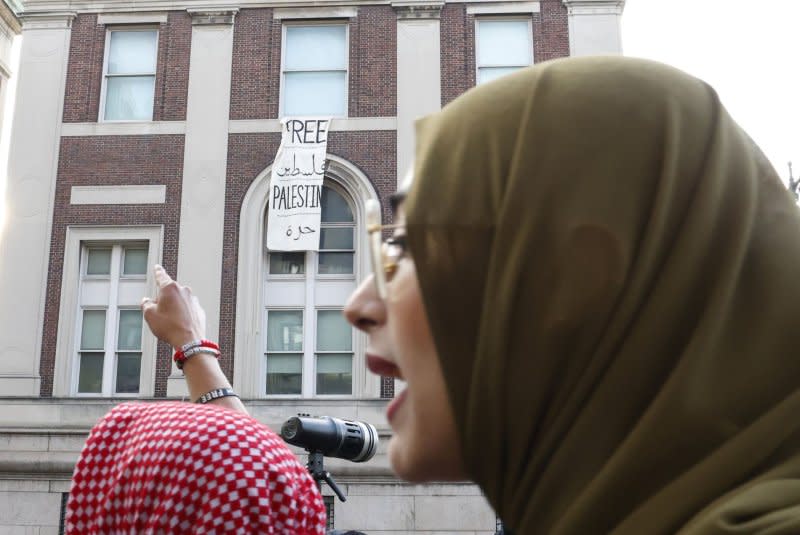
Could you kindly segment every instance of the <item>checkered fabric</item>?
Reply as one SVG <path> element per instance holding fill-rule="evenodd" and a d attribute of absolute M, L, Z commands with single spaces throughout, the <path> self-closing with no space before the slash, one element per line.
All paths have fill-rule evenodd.
<path fill-rule="evenodd" d="M 217 406 L 170 402 L 166 403 L 124 403 L 114 408 L 92 429 L 75 468 L 67 506 L 65 529 L 66 534 L 180 534 L 325 534 L 325 514 L 323 501 L 313 480 L 280 438 L 265 426 L 247 415 Z"/>

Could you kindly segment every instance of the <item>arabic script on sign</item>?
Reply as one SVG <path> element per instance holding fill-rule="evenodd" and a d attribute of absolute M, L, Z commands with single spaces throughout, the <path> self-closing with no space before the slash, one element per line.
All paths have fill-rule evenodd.
<path fill-rule="evenodd" d="M 293 251 L 318 250 L 320 231 L 322 188 L 327 165 L 326 156 L 328 131 L 330 124 L 330 118 L 284 118 L 282 122 L 282 140 L 272 166 L 267 228 L 267 248 L 274 251 Z"/>

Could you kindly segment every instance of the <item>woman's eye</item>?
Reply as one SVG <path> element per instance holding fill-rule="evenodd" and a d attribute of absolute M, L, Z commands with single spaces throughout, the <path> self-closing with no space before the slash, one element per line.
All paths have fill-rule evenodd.
<path fill-rule="evenodd" d="M 397 250 L 403 255 L 406 251 L 406 240 L 405 236 L 395 236 L 388 239 L 386 243 L 391 247 Z"/>

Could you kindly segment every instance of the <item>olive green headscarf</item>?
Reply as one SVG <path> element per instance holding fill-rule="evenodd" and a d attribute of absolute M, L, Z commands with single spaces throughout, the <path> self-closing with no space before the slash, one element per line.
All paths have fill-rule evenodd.
<path fill-rule="evenodd" d="M 800 218 L 790 196 L 760 151 L 724 110 L 715 92 L 701 81 L 658 63 L 622 58 L 590 58 L 552 61 L 474 89 L 419 124 L 415 180 L 406 203 L 408 238 L 458 426 L 467 470 L 509 527 L 519 534 L 800 534 Z"/>

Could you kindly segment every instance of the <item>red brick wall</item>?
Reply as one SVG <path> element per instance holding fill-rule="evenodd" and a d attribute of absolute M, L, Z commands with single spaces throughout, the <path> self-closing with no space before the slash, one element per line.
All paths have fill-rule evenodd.
<path fill-rule="evenodd" d="M 229 379 L 235 373 L 232 356 L 234 351 L 238 256 L 238 240 L 240 211 L 245 194 L 255 178 L 272 162 L 280 142 L 280 133 L 260 133 L 256 134 L 233 134 L 229 136 L 228 149 L 228 169 L 226 194 L 225 222 L 221 289 L 220 329 L 221 365 Z M 396 133 L 392 131 L 359 131 L 355 132 L 333 132 L 329 135 L 328 152 L 342 157 L 359 167 L 367 176 L 384 202 L 384 213 L 388 213 L 388 196 L 396 190 Z"/>
<path fill-rule="evenodd" d="M 557 58 L 570 56 L 569 42 L 568 11 L 562 0 L 540 0 L 540 13 L 534 14 L 533 21 L 535 63 L 538 63 Z"/>
<path fill-rule="evenodd" d="M 83 14 L 77 16 L 72 24 L 66 82 L 63 118 L 63 122 L 93 122 L 97 120 L 98 115 L 104 55 L 105 37 L 105 26 L 97 25 L 97 14 Z"/>
<path fill-rule="evenodd" d="M 376 117 L 387 116 L 391 117 L 396 115 L 396 65 L 397 51 L 396 36 L 397 21 L 395 11 L 388 5 L 380 6 L 362 6 L 358 8 L 358 17 L 350 22 L 349 92 L 349 117 Z"/>
<path fill-rule="evenodd" d="M 232 82 L 230 119 L 274 119 L 278 117 L 281 67 L 282 22 L 272 18 L 272 8 L 244 9 L 237 15 L 234 29 Z M 390 6 L 360 6 L 357 18 L 349 20 L 349 59 L 348 116 L 353 117 L 396 116 L 396 17 Z"/>
<path fill-rule="evenodd" d="M 190 15 L 185 11 L 169 13 L 167 23 L 160 25 L 158 60 L 154 106 L 154 120 L 158 121 L 185 120 L 188 90 L 192 27 Z"/>
<path fill-rule="evenodd" d="M 443 106 L 476 84 L 475 45 L 475 16 L 466 13 L 466 4 L 458 4 L 446 3 L 441 12 L 441 101 Z M 568 12 L 561 0 L 540 0 L 540 13 L 532 14 L 532 23 L 534 54 L 534 61 L 538 63 L 557 58 L 569 56 Z"/>
<path fill-rule="evenodd" d="M 67 71 L 63 122 L 96 122 L 99 116 L 100 96 L 102 83 L 105 46 L 106 26 L 97 24 L 97 16 L 93 14 L 80 14 L 73 22 Z M 189 67 L 191 32 L 191 16 L 184 12 L 169 12 L 167 22 L 158 25 L 159 32 L 158 55 L 154 100 L 154 120 L 185 120 Z"/>
<path fill-rule="evenodd" d="M 281 37 L 281 21 L 273 21 L 271 8 L 261 9 L 243 9 L 235 17 L 234 32 L 230 112 L 230 119 L 269 119 L 278 117 L 281 53 L 280 49 Z"/>
<path fill-rule="evenodd" d="M 236 300 L 238 267 L 238 245 L 240 213 L 244 197 L 254 179 L 273 161 L 281 139 L 280 133 L 261 133 L 257 134 L 231 134 L 228 139 L 227 176 L 224 225 L 225 240 L 223 246 L 220 317 L 219 322 L 220 365 L 230 380 L 233 376 L 233 354 L 235 343 Z"/>
<path fill-rule="evenodd" d="M 69 225 L 164 225 L 164 238 L 162 263 L 169 272 L 175 273 L 177 264 L 178 237 L 184 145 L 184 137 L 180 135 L 150 136 L 66 137 L 61 140 L 50 251 L 45 314 L 43 327 L 42 352 L 40 364 L 41 384 L 40 396 L 52 397 L 53 379 L 66 231 Z M 164 204 L 142 205 L 70 205 L 71 186 L 109 185 L 135 185 L 166 185 L 166 200 Z M 166 379 L 170 371 L 170 347 L 159 342 L 157 355 L 155 396 L 166 396 Z"/>
<path fill-rule="evenodd" d="M 466 4 L 456 4 L 446 3 L 443 7 L 441 13 L 440 43 L 441 99 L 442 107 L 467 90 L 475 85 L 475 31 L 474 16 L 466 14 Z"/>

